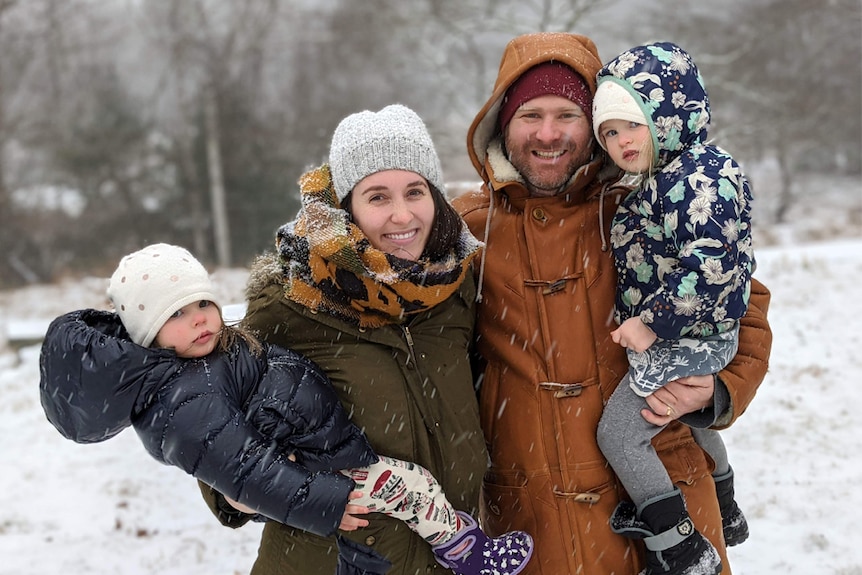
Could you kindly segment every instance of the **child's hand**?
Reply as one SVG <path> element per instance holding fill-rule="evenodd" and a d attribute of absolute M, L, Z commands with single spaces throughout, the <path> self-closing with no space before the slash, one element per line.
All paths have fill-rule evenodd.
<path fill-rule="evenodd" d="M 614 342 L 619 344 L 623 347 L 641 353 L 650 347 L 657 338 L 656 334 L 637 317 L 633 317 L 624 321 L 620 327 L 610 333 Z"/>
<path fill-rule="evenodd" d="M 368 507 L 349 503 L 346 506 L 339 528 L 345 531 L 351 531 L 367 526 L 369 522 L 365 519 L 354 516 L 368 514 L 370 511 Z M 362 493 L 358 491 L 352 491 L 349 495 L 349 500 L 353 500 L 362 496 Z"/>

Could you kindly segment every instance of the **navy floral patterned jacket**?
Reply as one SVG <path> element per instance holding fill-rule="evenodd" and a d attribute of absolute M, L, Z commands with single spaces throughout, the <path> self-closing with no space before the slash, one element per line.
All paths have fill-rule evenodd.
<path fill-rule="evenodd" d="M 706 142 L 711 109 L 703 80 L 689 54 L 673 43 L 662 42 L 628 49 L 600 70 L 596 82 L 614 82 L 628 90 L 643 111 L 653 138 L 654 169 L 622 203 L 612 223 L 611 236 L 619 279 L 615 317 L 618 323 L 638 315 L 660 338 L 703 337 L 730 331 L 747 310 L 754 262 L 751 233 L 751 188 L 738 163 L 725 150 Z"/>

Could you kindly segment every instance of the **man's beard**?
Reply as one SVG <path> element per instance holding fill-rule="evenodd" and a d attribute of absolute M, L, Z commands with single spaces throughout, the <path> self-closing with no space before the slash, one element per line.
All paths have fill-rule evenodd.
<path fill-rule="evenodd" d="M 534 195 L 548 196 L 557 194 L 567 184 L 578 169 L 589 161 L 590 146 L 586 145 L 583 149 L 575 148 L 568 148 L 563 160 L 553 169 L 534 169 L 532 162 L 533 157 L 531 150 L 539 148 L 524 145 L 513 151 L 509 148 L 508 155 L 509 160 L 526 182 L 529 190 Z"/>

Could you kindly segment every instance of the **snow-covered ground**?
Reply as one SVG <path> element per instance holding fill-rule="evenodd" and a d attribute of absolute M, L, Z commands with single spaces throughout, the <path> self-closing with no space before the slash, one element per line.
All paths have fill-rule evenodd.
<path fill-rule="evenodd" d="M 744 417 L 724 434 L 737 475 L 737 496 L 751 523 L 750 541 L 729 551 L 736 575 L 791 574 L 862 575 L 862 549 L 857 521 L 862 505 L 862 417 L 862 325 L 862 238 L 800 244 L 786 229 L 780 246 L 757 248 L 758 276 L 774 292 L 769 316 L 775 335 L 770 374 Z M 0 346 L 0 428 L 2 468 L 0 475 L 0 575 L 91 574 L 230 575 L 247 573 L 255 557 L 261 525 L 251 525 L 235 531 L 220 527 L 203 504 L 194 481 L 176 469 L 160 466 L 146 455 L 132 430 L 102 444 L 81 446 L 63 439 L 44 418 L 38 399 L 38 347 L 26 348 L 16 355 Z M 104 280 L 91 279 L 0 294 L 0 329 L 9 322 L 56 315 L 72 309 L 103 306 Z M 246 270 L 218 270 L 215 275 L 225 301 L 241 301 Z"/>

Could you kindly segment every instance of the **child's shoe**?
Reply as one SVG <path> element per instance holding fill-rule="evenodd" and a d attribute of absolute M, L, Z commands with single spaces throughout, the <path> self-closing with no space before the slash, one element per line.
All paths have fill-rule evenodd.
<path fill-rule="evenodd" d="M 615 510 L 611 518 L 611 529 L 615 532 L 634 539 L 643 539 L 646 547 L 646 564 L 645 575 L 719 575 L 722 568 L 720 557 L 712 544 L 696 530 L 687 512 L 682 494 L 676 487 L 672 492 L 655 497 L 651 499 L 638 508 L 631 502 L 621 502 Z"/>
<path fill-rule="evenodd" d="M 716 491 L 722 517 L 723 531 L 726 546 L 730 547 L 744 542 L 749 537 L 749 528 L 745 517 L 735 501 L 734 478 L 733 470 L 731 468 L 726 474 L 715 477 Z"/>
<path fill-rule="evenodd" d="M 468 514 L 460 511 L 456 512 L 463 524 L 462 528 L 450 541 L 432 547 L 438 562 L 458 575 L 516 575 L 522 571 L 531 557 L 533 550 L 533 541 L 530 535 L 521 531 L 513 531 L 496 538 L 490 538 L 480 529 L 476 521 Z"/>

